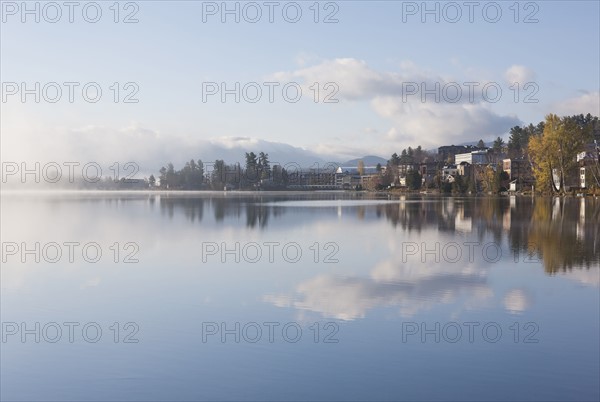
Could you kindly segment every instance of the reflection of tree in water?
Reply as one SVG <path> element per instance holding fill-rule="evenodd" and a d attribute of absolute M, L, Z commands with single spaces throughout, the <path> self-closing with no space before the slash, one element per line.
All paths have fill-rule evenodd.
<path fill-rule="evenodd" d="M 531 247 L 535 247 L 538 255 L 543 261 L 546 272 L 551 273 L 585 267 L 588 269 L 600 260 L 600 211 L 597 204 L 594 200 L 581 200 L 569 198 L 545 198 L 535 200 L 528 239 Z"/>
<path fill-rule="evenodd" d="M 267 204 L 274 201 L 282 201 L 282 197 L 266 197 L 258 195 L 241 196 L 237 195 L 233 196 L 223 196 L 219 195 L 196 197 L 167 195 L 169 196 L 159 196 L 160 204 L 160 208 L 162 213 L 172 219 L 176 211 L 181 211 L 186 218 L 193 222 L 202 220 L 204 211 L 204 203 L 207 203 L 213 211 L 214 217 L 216 222 L 222 222 L 225 218 L 230 217 L 239 220 L 245 215 L 247 226 L 252 228 L 256 227 L 265 228 L 269 221 L 270 216 L 278 216 L 284 213 L 286 208 L 269 205 Z M 321 198 L 330 199 L 334 199 L 335 194 L 329 194 Z M 305 195 L 302 199 L 311 199 Z M 299 197 L 292 197 L 293 200 Z"/>
<path fill-rule="evenodd" d="M 427 198 L 410 198 L 405 202 L 374 205 L 349 206 L 343 207 L 360 221 L 375 217 L 380 218 L 384 216 L 393 226 L 409 233 L 432 229 L 449 234 L 471 233 L 482 243 L 489 235 L 499 245 L 506 239 L 511 252 L 521 261 L 532 261 L 537 258 L 542 260 L 546 272 L 553 273 L 579 267 L 600 266 L 600 202 L 596 199 L 508 197 L 454 198 L 448 197 L 439 199 Z M 272 205 L 273 202 L 305 200 L 330 200 L 372 198 L 364 195 L 358 196 L 352 193 L 332 194 L 307 194 L 267 195 L 256 194 L 228 196 L 217 195 L 205 197 L 160 197 L 160 211 L 171 219 L 179 209 L 190 222 L 199 222 L 203 219 L 204 203 L 208 203 L 213 210 L 215 221 L 222 222 L 227 216 L 238 220 L 245 219 L 246 227 L 265 229 L 274 216 L 297 213 L 297 209 Z M 313 214 L 304 209 L 303 213 L 316 220 L 323 211 Z M 110 201 L 115 203 L 131 201 L 126 198 Z M 324 210 L 336 213 L 334 208 Z"/>
<path fill-rule="evenodd" d="M 214 211 L 215 220 L 218 222 L 224 221 L 225 217 L 234 217 L 238 219 L 244 214 L 246 218 L 246 226 L 250 228 L 267 228 L 270 217 L 277 217 L 291 211 L 289 207 L 283 207 L 269 204 L 277 202 L 290 201 L 302 201 L 309 200 L 320 201 L 363 198 L 359 194 L 345 193 L 315 193 L 283 194 L 267 195 L 257 194 L 226 196 L 216 196 L 210 198 L 211 206 Z"/>
<path fill-rule="evenodd" d="M 233 216 L 239 218 L 242 212 L 242 204 L 239 198 L 213 197 L 215 198 L 210 198 L 210 203 L 214 213 L 215 220 L 219 222 L 223 221 L 226 216 Z"/>
<path fill-rule="evenodd" d="M 490 234 L 499 245 L 506 236 L 512 253 L 518 256 L 519 261 L 533 261 L 536 257 L 542 260 L 547 273 L 551 273 L 585 267 L 597 266 L 600 261 L 600 206 L 597 200 L 591 199 L 558 198 L 500 197 L 494 198 L 445 198 L 433 203 L 427 200 L 397 204 L 389 204 L 377 207 L 395 227 L 399 227 L 408 232 L 434 228 L 441 232 L 461 232 L 461 223 L 467 222 L 468 230 L 473 232 L 481 241 Z"/>
<path fill-rule="evenodd" d="M 410 232 L 415 231 L 419 232 L 423 229 L 433 227 L 442 216 L 441 209 L 441 203 L 414 202 L 412 199 L 410 202 L 397 204 L 386 204 L 377 207 L 378 210 L 383 211 L 388 221 L 394 226 Z"/>
<path fill-rule="evenodd" d="M 160 208 L 162 215 L 166 214 L 171 219 L 173 218 L 175 209 L 182 210 L 185 217 L 192 222 L 201 222 L 203 217 L 204 204 L 205 200 L 202 198 L 196 198 L 186 197 L 182 198 L 160 197 Z"/>
<path fill-rule="evenodd" d="M 593 199 L 555 198 L 523 198 L 515 198 L 515 204 L 508 212 L 508 220 L 505 214 L 503 220 L 508 227 L 509 244 L 513 253 L 518 253 L 521 261 L 538 259 L 542 260 L 546 272 L 551 273 L 585 267 L 589 269 L 592 265 L 597 265 L 600 259 L 600 205 Z"/>
<path fill-rule="evenodd" d="M 246 203 L 246 226 L 250 228 L 256 227 L 257 225 L 261 228 L 265 228 L 267 225 L 271 207 L 263 204 L 257 203 Z"/>

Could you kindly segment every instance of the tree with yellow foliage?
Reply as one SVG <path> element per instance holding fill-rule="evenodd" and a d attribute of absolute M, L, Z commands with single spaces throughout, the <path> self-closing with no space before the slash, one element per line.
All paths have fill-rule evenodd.
<path fill-rule="evenodd" d="M 359 160 L 358 162 L 357 171 L 358 169 L 358 174 L 362 176 L 363 174 L 364 176 L 365 168 L 363 160 Z"/>
<path fill-rule="evenodd" d="M 538 191 L 565 192 L 565 178 L 572 174 L 576 166 L 576 156 L 587 142 L 591 140 L 592 132 L 586 127 L 581 125 L 572 117 L 565 117 L 561 118 L 554 114 L 546 116 L 543 134 L 539 135 L 534 135 L 530 137 L 528 148 Z M 553 185 L 552 172 L 555 168 L 560 180 L 557 187 Z"/>

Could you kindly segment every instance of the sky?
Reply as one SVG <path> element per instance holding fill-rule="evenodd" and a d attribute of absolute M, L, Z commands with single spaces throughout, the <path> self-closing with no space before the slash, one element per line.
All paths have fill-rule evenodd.
<path fill-rule="evenodd" d="M 2 87 L 1 120 L 1 161 L 33 162 L 95 161 L 104 166 L 135 161 L 143 172 L 154 172 L 171 160 L 177 168 L 190 159 L 242 161 L 245 151 L 268 152 L 273 162 L 309 165 L 375 155 L 385 158 L 409 146 L 435 150 L 438 146 L 507 138 L 510 127 L 543 121 L 545 114 L 600 114 L 600 10 L 599 1 L 500 1 L 496 2 L 312 1 L 205 2 L 195 1 L 78 2 L 72 9 L 63 2 L 2 2 L 0 62 Z"/>

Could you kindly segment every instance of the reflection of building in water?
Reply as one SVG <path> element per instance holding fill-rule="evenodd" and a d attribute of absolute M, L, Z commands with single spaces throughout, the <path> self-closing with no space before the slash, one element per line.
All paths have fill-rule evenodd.
<path fill-rule="evenodd" d="M 295 193 L 271 195 L 267 193 L 240 193 L 234 194 L 188 196 L 180 194 L 153 195 L 148 198 L 148 202 L 159 201 L 158 212 L 172 218 L 178 214 L 193 222 L 201 222 L 209 216 L 207 224 L 230 225 L 232 221 L 245 221 L 248 228 L 265 228 L 285 214 L 290 215 L 285 222 L 289 225 L 303 225 L 312 220 L 319 221 L 325 215 L 354 220 L 361 216 L 366 220 L 385 218 L 393 225 L 409 233 L 418 233 L 431 230 L 450 235 L 463 233 L 478 238 L 489 235 L 500 242 L 506 239 L 511 250 L 517 253 L 534 253 L 549 274 L 576 269 L 600 269 L 600 201 L 593 198 L 502 197 L 498 198 L 481 197 L 465 198 L 439 198 L 433 202 L 424 196 L 420 202 L 413 196 L 392 197 L 400 202 L 374 205 L 335 206 L 338 208 L 291 208 L 279 205 L 283 201 L 358 199 L 368 199 L 367 195 L 358 195 L 347 193 Z"/>
<path fill-rule="evenodd" d="M 585 198 L 581 197 L 579 204 L 579 218 L 576 224 L 576 234 L 577 240 L 583 240 L 585 237 L 585 210 L 586 202 Z"/>
<path fill-rule="evenodd" d="M 455 222 L 455 230 L 467 233 L 470 233 L 472 230 L 472 218 L 469 216 L 465 216 L 465 210 L 464 205 L 460 205 L 456 214 L 454 224 Z"/>
<path fill-rule="evenodd" d="M 443 214 L 442 216 L 446 219 L 447 219 L 454 216 L 454 210 L 455 204 L 454 206 L 455 201 L 454 198 L 449 198 L 444 204 Z"/>
<path fill-rule="evenodd" d="M 517 197 L 513 195 L 509 197 L 509 202 L 510 208 L 506 209 L 502 216 L 502 224 L 503 230 L 508 231 L 510 231 L 512 223 L 513 215 L 513 214 L 517 215 Z"/>
<path fill-rule="evenodd" d="M 502 226 L 504 230 L 509 231 L 511 227 L 512 209 L 513 208 L 510 208 L 506 210 L 502 217 Z"/>
<path fill-rule="evenodd" d="M 555 197 L 553 199 L 552 218 L 550 219 L 554 220 L 558 219 L 560 215 L 560 206 L 561 200 L 559 197 Z"/>
<path fill-rule="evenodd" d="M 380 208 L 394 226 L 399 225 L 410 232 L 433 228 L 439 232 L 452 233 L 474 233 L 478 236 L 488 234 L 501 241 L 507 235 L 509 248 L 520 255 L 533 256 L 541 261 L 547 274 L 579 268 L 599 267 L 600 257 L 600 215 L 599 201 L 587 197 L 584 201 L 574 198 L 517 197 L 458 199 L 441 199 L 437 202 L 410 203 L 399 205 L 388 205 Z"/>

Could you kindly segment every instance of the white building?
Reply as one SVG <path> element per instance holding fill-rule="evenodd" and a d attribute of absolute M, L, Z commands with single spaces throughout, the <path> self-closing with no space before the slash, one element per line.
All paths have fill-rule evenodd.
<path fill-rule="evenodd" d="M 488 162 L 487 157 L 487 150 L 478 150 L 467 153 L 459 154 L 455 155 L 455 164 L 459 165 L 460 163 L 465 162 L 472 164 L 485 164 Z"/>
<path fill-rule="evenodd" d="M 444 166 L 442 169 L 442 180 L 445 182 L 453 183 L 455 180 L 455 176 L 457 175 L 458 171 L 457 167 L 454 165 L 450 165 L 452 166 Z"/>

